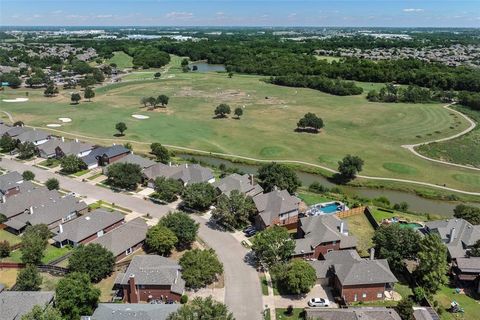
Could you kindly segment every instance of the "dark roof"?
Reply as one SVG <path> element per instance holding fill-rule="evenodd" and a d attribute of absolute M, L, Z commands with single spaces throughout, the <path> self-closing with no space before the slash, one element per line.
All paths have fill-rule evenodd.
<path fill-rule="evenodd" d="M 22 143 L 26 142 L 30 142 L 35 143 L 35 142 L 47 139 L 50 135 L 50 134 L 42 130 L 38 130 L 34 129 L 35 130 L 29 130 L 22 133 L 16 136 L 15 139 L 19 140 Z"/>
<path fill-rule="evenodd" d="M 221 179 L 213 184 L 219 190 L 224 194 L 229 195 L 232 190 L 237 190 L 245 194 L 253 197 L 263 192 L 263 188 L 259 185 L 252 182 L 253 176 L 247 174 L 241 175 L 235 173 Z"/>
<path fill-rule="evenodd" d="M 123 157 L 115 162 L 116 163 L 126 163 L 137 164 L 143 169 L 144 169 L 156 164 L 156 162 L 144 157 L 138 155 L 132 154 L 128 154 L 127 156 Z M 108 167 L 110 166 L 107 166 L 104 170 L 105 173 L 109 172 L 108 171 Z"/>
<path fill-rule="evenodd" d="M 113 212 L 109 212 L 102 209 L 97 209 L 89 213 L 62 225 L 63 232 L 60 232 L 60 227 L 55 228 L 53 231 L 56 235 L 52 239 L 59 242 L 66 240 L 70 240 L 77 243 L 116 223 L 124 220 L 124 215 L 117 211 Z"/>
<path fill-rule="evenodd" d="M 112 252 L 116 257 L 128 249 L 138 244 L 145 240 L 146 235 L 148 227 L 146 223 L 142 218 L 138 217 L 107 233 L 103 236 L 94 240 L 90 243 L 97 243 L 101 245 Z"/>
<path fill-rule="evenodd" d="M 268 193 L 259 194 L 253 198 L 255 204 L 261 218 L 264 222 L 266 226 L 271 225 L 274 220 L 278 218 L 282 214 L 298 210 L 300 199 L 296 197 L 289 194 L 287 190 L 274 190 Z"/>
<path fill-rule="evenodd" d="M 144 170 L 144 175 L 150 180 L 156 179 L 158 177 L 162 177 L 169 178 L 182 181 L 184 184 L 188 184 L 206 182 L 214 178 L 212 170 L 197 164 L 168 165 L 158 163 L 149 167 Z"/>
<path fill-rule="evenodd" d="M 20 320 L 23 315 L 31 311 L 35 305 L 44 306 L 48 305 L 53 302 L 54 296 L 54 292 L 44 291 L 0 291 L 0 320 Z"/>
<path fill-rule="evenodd" d="M 130 150 L 121 145 L 112 145 L 114 146 L 104 147 L 99 147 L 94 149 L 87 155 L 81 158 L 88 165 L 98 162 L 98 158 L 103 156 L 105 155 L 109 158 L 111 158 L 122 154 L 129 153 L 130 153 Z"/>
<path fill-rule="evenodd" d="M 37 147 L 39 152 L 43 153 L 48 156 L 48 155 L 52 155 L 56 153 L 56 147 L 60 148 L 65 155 L 76 155 L 87 151 L 93 149 L 93 145 L 84 142 L 72 141 L 63 141 L 59 139 L 51 139 L 46 142 L 42 144 Z"/>
<path fill-rule="evenodd" d="M 14 127 L 9 127 L 11 128 L 7 130 L 6 133 L 7 134 L 11 137 L 16 137 L 21 134 L 27 131 L 33 130 L 32 129 L 22 126 L 16 126 Z"/>
<path fill-rule="evenodd" d="M 328 272 L 333 265 L 337 264 L 344 264 L 349 263 L 352 261 L 361 261 L 362 259 L 358 254 L 356 250 L 333 250 L 335 251 L 328 252 L 325 256 L 325 260 L 307 261 L 316 270 L 317 278 L 321 279 L 322 278 L 326 278 L 329 274 Z"/>
<path fill-rule="evenodd" d="M 394 309 L 387 308 L 381 307 L 358 307 L 360 308 L 337 309 L 306 308 L 306 318 L 309 319 L 334 320 L 401 320 L 400 316 L 399 316 Z"/>
<path fill-rule="evenodd" d="M 180 308 L 180 304 L 129 304 L 107 303 L 100 303 L 90 319 L 93 320 L 166 320 L 171 313 L 175 312 Z M 89 317 L 83 317 L 87 319 Z"/>
<path fill-rule="evenodd" d="M 420 307 L 416 307 L 412 308 L 414 309 L 413 315 L 415 320 L 434 320 L 434 319 L 430 313 L 427 309 L 428 308 Z"/>
<path fill-rule="evenodd" d="M 49 190 L 45 187 L 35 186 L 27 181 L 20 185 L 20 193 L 10 196 L 6 198 L 4 203 L 0 203 L 0 213 L 4 214 L 8 218 L 16 215 L 22 213 L 27 210 L 32 206 L 36 206 L 44 204 L 50 202 L 54 200 L 58 200 L 62 195 L 56 190 Z M 26 188 L 26 190 L 22 190 L 23 185 L 27 186 L 30 185 L 34 188 Z"/>
<path fill-rule="evenodd" d="M 179 294 L 183 294 L 185 287 L 185 282 L 181 276 L 181 268 L 176 261 L 157 255 L 138 255 L 133 258 L 125 273 L 118 275 L 115 284 L 127 285 L 130 276 L 134 276 L 136 285 L 160 285 L 171 286 L 171 291 Z"/>
<path fill-rule="evenodd" d="M 0 176 L 0 192 L 4 193 L 9 190 L 19 185 L 19 184 L 23 182 L 23 178 L 21 174 L 15 171 L 13 171 Z"/>
<path fill-rule="evenodd" d="M 459 270 L 464 273 L 476 273 L 480 274 L 480 257 L 471 257 L 467 258 L 457 258 L 455 262 Z"/>

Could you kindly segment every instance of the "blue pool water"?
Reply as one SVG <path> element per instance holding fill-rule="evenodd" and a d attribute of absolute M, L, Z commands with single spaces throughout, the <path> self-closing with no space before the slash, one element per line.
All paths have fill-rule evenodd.
<path fill-rule="evenodd" d="M 323 207 L 319 208 L 323 213 L 328 214 L 336 213 L 338 210 L 338 204 L 336 203 L 332 203 L 328 204 Z"/>

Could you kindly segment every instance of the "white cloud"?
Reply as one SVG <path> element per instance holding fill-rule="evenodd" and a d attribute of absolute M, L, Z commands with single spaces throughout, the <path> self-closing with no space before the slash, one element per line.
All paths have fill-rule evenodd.
<path fill-rule="evenodd" d="M 225 13 L 221 11 L 217 12 L 216 13 L 217 16 L 221 16 L 225 15 Z"/>
<path fill-rule="evenodd" d="M 106 19 L 111 18 L 114 16 L 110 14 L 106 14 L 104 15 L 97 15 L 96 18 L 101 19 Z"/>
<path fill-rule="evenodd" d="M 168 13 L 164 16 L 168 19 L 189 19 L 193 18 L 193 13 L 189 12 L 171 12 L 169 13 Z"/>
<path fill-rule="evenodd" d="M 56 11 L 52 11 L 51 14 L 57 15 L 63 13 L 63 11 L 61 10 L 54 10 Z"/>
<path fill-rule="evenodd" d="M 295 18 L 297 15 L 297 13 L 290 13 L 288 16 L 289 19 Z"/>
<path fill-rule="evenodd" d="M 415 8 L 406 8 L 401 11 L 409 13 L 412 12 L 423 12 L 424 10 L 425 9 Z"/>

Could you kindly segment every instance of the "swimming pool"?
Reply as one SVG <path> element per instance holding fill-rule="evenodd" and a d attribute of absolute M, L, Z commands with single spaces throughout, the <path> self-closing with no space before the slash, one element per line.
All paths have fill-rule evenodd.
<path fill-rule="evenodd" d="M 328 202 L 324 203 L 321 203 L 311 206 L 307 212 L 307 215 L 317 216 L 318 215 L 329 215 L 334 214 L 338 212 L 344 211 L 349 209 L 342 203 L 340 202 Z"/>
<path fill-rule="evenodd" d="M 418 223 L 412 223 L 414 222 L 410 223 L 400 222 L 400 227 L 403 228 L 407 228 L 416 229 L 423 228 L 423 225 L 422 225 Z"/>
<path fill-rule="evenodd" d="M 338 211 L 339 203 L 333 202 L 335 203 L 331 203 L 321 206 L 320 211 L 326 214 L 330 214 L 335 213 Z"/>

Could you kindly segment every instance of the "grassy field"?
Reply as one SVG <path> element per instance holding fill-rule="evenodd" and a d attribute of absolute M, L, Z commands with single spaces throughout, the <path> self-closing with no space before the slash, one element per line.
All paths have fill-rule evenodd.
<path fill-rule="evenodd" d="M 0 284 L 2 284 L 8 289 L 12 287 L 16 282 L 17 275 L 19 271 L 18 269 L 0 269 Z"/>
<path fill-rule="evenodd" d="M 54 246 L 48 244 L 47 248 L 44 253 L 44 258 L 43 256 L 42 262 L 43 264 L 47 264 L 52 261 L 63 256 L 68 253 L 71 249 L 70 249 L 66 247 L 62 248 L 58 248 Z M 21 262 L 21 252 L 18 248 L 18 250 L 12 251 L 9 257 L 3 258 L 2 260 L 6 262 Z"/>
<path fill-rule="evenodd" d="M 114 272 L 113 274 L 108 277 L 93 285 L 96 287 L 101 290 L 100 302 L 111 302 L 112 296 L 112 289 L 114 284 L 115 278 L 117 274 Z"/>
<path fill-rule="evenodd" d="M 392 210 L 389 209 L 390 212 L 382 210 L 380 208 L 372 206 L 368 206 L 375 220 L 380 223 L 381 221 L 385 219 L 389 219 L 395 217 L 409 221 L 416 222 L 421 222 L 428 221 L 428 217 L 426 215 L 414 214 L 407 213 L 398 211 Z"/>
<path fill-rule="evenodd" d="M 302 191 L 298 193 L 298 197 L 303 201 L 309 206 L 319 203 L 327 202 L 332 201 L 332 199 L 320 194 L 313 193 L 306 191 Z"/>
<path fill-rule="evenodd" d="M 465 314 L 453 314 L 447 311 L 444 311 L 441 315 L 441 319 L 444 320 L 462 319 L 467 320 L 476 320 L 480 319 L 479 311 L 480 309 L 480 302 L 478 299 L 479 297 L 476 299 L 464 294 L 459 294 L 455 293 L 455 289 L 447 286 L 443 286 L 440 290 L 435 296 L 435 300 L 437 300 L 442 308 L 446 310 L 449 308 L 452 301 L 456 301 L 465 310 Z"/>
<path fill-rule="evenodd" d="M 374 234 L 374 229 L 364 214 L 359 214 L 344 219 L 348 224 L 349 234 L 355 236 L 358 242 L 357 245 L 357 250 L 361 256 L 369 256 L 368 249 L 373 246 L 372 238 Z"/>
<path fill-rule="evenodd" d="M 17 244 L 21 242 L 21 238 L 18 236 L 4 230 L 0 230 L 0 242 L 3 241 L 7 241 L 11 245 Z"/>
<path fill-rule="evenodd" d="M 275 308 L 276 315 L 276 319 L 279 320 L 285 319 L 294 320 L 299 320 L 304 319 L 303 313 L 304 309 L 302 308 L 294 308 L 293 310 L 293 314 L 289 316 L 287 315 L 286 314 L 286 308 L 277 308 L 276 310 Z"/>
<path fill-rule="evenodd" d="M 115 51 L 113 57 L 107 61 L 109 63 L 107 64 L 114 63 L 117 65 L 117 68 L 122 69 L 129 68 L 133 67 L 133 58 L 124 52 L 122 51 Z"/>
<path fill-rule="evenodd" d="M 83 102 L 75 106 L 70 105 L 70 91 L 62 91 L 56 98 L 43 97 L 43 90 L 21 89 L 8 89 L 0 95 L 0 99 L 23 97 L 28 90 L 30 102 L 22 103 L 1 103 L 0 109 L 12 113 L 15 119 L 22 120 L 28 124 L 46 129 L 45 124 L 57 122 L 57 117 L 68 116 L 74 120 L 51 132 L 72 137 L 86 136 L 94 143 L 112 144 L 130 140 L 136 151 L 147 151 L 150 143 L 156 141 L 165 144 L 271 160 L 279 159 L 298 160 L 336 168 L 340 159 L 348 153 L 357 155 L 365 160 L 364 175 L 418 180 L 470 191 L 477 191 L 480 184 L 480 174 L 466 169 L 454 168 L 420 159 L 400 146 L 448 136 L 467 128 L 467 122 L 456 117 L 438 104 L 388 104 L 367 102 L 364 95 L 344 97 L 329 95 L 315 90 L 275 86 L 261 81 L 264 77 L 236 74 L 230 79 L 223 73 L 182 73 L 179 67 L 180 58 L 174 57 L 172 64 L 159 80 L 137 80 L 107 85 L 96 89 L 96 97 L 90 102 Z M 320 134 L 294 133 L 298 119 L 308 112 L 313 112 L 324 119 L 325 127 Z M 219 103 L 228 103 L 233 108 L 245 106 L 242 120 L 213 118 L 213 110 Z M 146 111 L 140 104 L 141 97 L 165 94 L 171 98 L 166 110 Z M 121 139 L 114 137 L 116 123 L 121 121 L 127 124 L 126 136 Z M 132 119 L 131 114 L 143 114 L 151 117 L 147 120 Z M 145 77 L 145 71 L 131 73 L 126 77 Z M 381 84 L 361 83 L 365 89 L 377 87 Z"/>
<path fill-rule="evenodd" d="M 417 150 L 421 153 L 429 157 L 456 163 L 475 166 L 480 168 L 480 127 L 478 126 L 469 133 L 461 137 L 452 140 L 430 144 L 418 147 Z M 456 109 L 465 114 L 478 123 L 480 122 L 480 111 L 474 111 L 467 107 L 457 106 Z M 470 176 L 458 175 L 453 177 L 461 181 L 467 180 L 471 180 L 470 182 L 480 187 L 480 179 L 476 176 Z"/>

